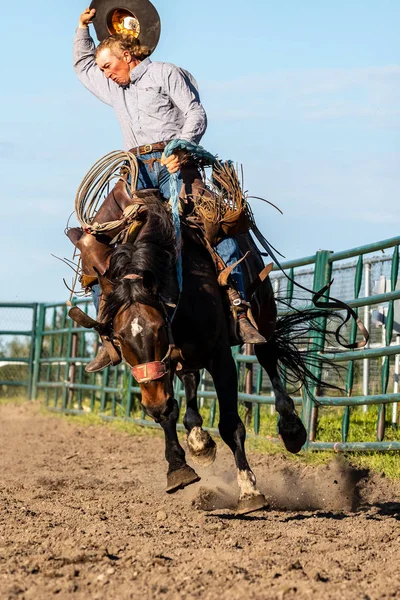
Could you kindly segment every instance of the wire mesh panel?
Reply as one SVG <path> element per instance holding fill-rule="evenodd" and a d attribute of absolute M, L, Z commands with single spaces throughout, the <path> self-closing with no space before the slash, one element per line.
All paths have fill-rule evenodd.
<path fill-rule="evenodd" d="M 342 376 L 338 383 L 343 392 L 332 396 L 317 395 L 314 401 L 309 395 L 304 402 L 308 410 L 305 415 L 309 433 L 310 445 L 313 449 L 333 448 L 337 451 L 354 450 L 391 450 L 400 449 L 400 438 L 397 428 L 398 422 L 397 405 L 400 400 L 398 392 L 398 357 L 399 352 L 398 327 L 395 316 L 398 312 L 400 293 L 398 286 L 399 256 L 399 238 L 380 243 L 380 249 L 385 253 L 377 257 L 375 245 L 329 255 L 327 261 L 336 283 L 332 284 L 332 294 L 339 295 L 355 310 L 359 318 L 364 320 L 370 332 L 369 342 L 366 348 L 345 350 L 339 347 L 325 347 L 325 352 L 342 369 Z M 348 344 L 352 345 L 360 339 L 356 321 L 352 320 L 348 325 L 344 334 Z M 387 417 L 387 405 L 391 405 L 391 424 Z M 332 431 L 332 422 L 336 424 L 336 429 Z M 352 260 L 354 255 L 358 256 L 357 261 Z M 340 428 L 336 423 L 341 419 Z"/>
<path fill-rule="evenodd" d="M 273 272 L 271 278 L 281 317 L 291 311 L 312 307 L 313 294 L 333 280 L 328 294 L 347 302 L 364 322 L 370 333 L 368 345 L 361 349 L 346 349 L 343 344 L 353 344 L 361 339 L 355 320 L 349 320 L 340 331 L 342 345 L 332 336 L 314 332 L 304 339 L 302 349 L 307 349 L 317 357 L 331 359 L 331 365 L 313 363 L 313 373 L 327 384 L 316 386 L 309 380 L 309 392 L 287 372 L 287 391 L 293 397 L 308 432 L 307 447 L 311 449 L 360 450 L 400 449 L 398 404 L 400 400 L 398 385 L 399 372 L 400 334 L 399 237 L 349 251 L 334 253 L 319 250 L 316 255 L 282 264 L 284 273 L 279 270 Z M 106 369 L 99 374 L 87 373 L 85 367 L 98 350 L 99 338 L 95 332 L 77 326 L 68 316 L 68 307 L 64 304 L 39 305 L 36 330 L 32 323 L 36 323 L 36 306 L 0 305 L 0 339 L 1 347 L 0 369 L 8 368 L 8 382 L 0 381 L 2 393 L 17 384 L 32 388 L 32 397 L 42 397 L 49 408 L 66 412 L 95 412 L 106 418 L 132 419 L 142 425 L 154 426 L 153 422 L 146 418 L 140 407 L 140 390 L 126 365 Z M 274 408 L 275 400 L 269 379 L 252 353 L 252 347 L 233 348 L 238 373 L 240 414 L 255 436 L 277 440 L 277 415 Z M 214 430 L 218 422 L 218 406 L 211 378 L 203 371 L 198 396 L 205 425 Z M 92 302 L 80 299 L 77 303 L 89 316 L 95 317 Z M 186 393 L 178 379 L 173 386 L 180 405 Z M 328 319 L 322 325 L 328 329 L 336 329 L 335 322 Z M 28 370 L 27 379 L 23 379 L 19 371 L 13 374 L 12 368 Z M 30 335 L 36 344 L 26 345 Z M 29 311 L 25 317 L 22 309 Z M 29 369 L 34 376 L 29 379 Z"/>
<path fill-rule="evenodd" d="M 1 303 L 0 308 L 0 397 L 5 397 L 29 395 L 32 377 L 35 332 L 37 304 L 5 304 Z"/>

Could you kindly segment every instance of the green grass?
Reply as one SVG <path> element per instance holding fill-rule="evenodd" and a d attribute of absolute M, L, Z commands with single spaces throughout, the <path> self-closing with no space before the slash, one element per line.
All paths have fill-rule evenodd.
<path fill-rule="evenodd" d="M 246 447 L 251 451 L 272 455 L 283 455 L 292 462 L 315 466 L 330 463 L 336 454 L 326 451 L 316 452 L 301 452 L 297 455 L 291 454 L 284 450 L 281 444 L 270 441 L 261 434 L 276 437 L 276 418 L 270 414 L 262 415 L 260 436 L 253 436 L 249 427 Z M 378 473 L 384 473 L 389 479 L 400 479 L 400 456 L 398 452 L 358 452 L 349 452 L 344 454 L 346 459 L 352 466 L 359 468 L 366 468 Z M 122 431 L 131 435 L 164 437 L 160 428 L 146 428 L 131 422 L 118 419 L 110 421 L 103 420 L 100 416 L 92 414 L 81 416 L 62 415 L 62 413 L 53 413 L 75 423 L 108 427 L 116 431 Z M 352 424 L 353 432 L 351 441 L 365 441 L 363 435 L 375 433 L 373 409 L 364 415 L 357 415 L 356 423 Z M 323 437 L 319 437 L 320 441 L 331 441 L 330 434 L 340 432 L 341 415 L 323 416 L 323 424 L 321 432 Z M 201 411 L 205 424 L 209 419 L 209 410 L 204 407 Z M 240 406 L 241 417 L 244 418 L 244 407 Z M 179 436 L 182 441 L 185 435 L 182 431 Z M 387 427 L 387 433 L 392 432 L 391 428 Z M 134 417 L 140 418 L 141 414 L 137 413 Z M 218 412 L 215 419 L 218 424 Z"/>
<path fill-rule="evenodd" d="M 255 436 L 253 431 L 254 425 L 253 420 L 248 428 L 247 448 L 252 451 L 274 455 L 283 453 L 291 461 L 309 465 L 319 465 L 329 463 L 335 455 L 331 452 L 302 452 L 297 455 L 293 455 L 285 451 L 280 444 L 272 442 L 268 438 L 276 438 L 276 416 L 270 414 L 269 407 L 262 406 L 260 412 L 260 436 Z M 60 412 L 49 412 L 42 402 L 42 412 L 57 418 L 62 418 L 70 422 L 84 426 L 106 427 L 118 431 L 137 436 L 151 436 L 164 437 L 160 428 L 146 428 L 124 419 L 124 411 L 122 406 L 117 403 L 115 413 L 118 418 L 111 420 L 105 420 L 99 415 L 98 411 L 81 415 L 65 415 Z M 400 479 L 400 452 L 349 452 L 344 455 L 351 465 L 360 468 L 366 468 L 379 473 L 384 473 L 386 477 L 393 479 Z M 370 407 L 367 413 L 363 413 L 361 408 L 353 409 L 350 419 L 349 442 L 366 441 L 376 441 L 376 424 L 378 407 Z M 317 441 L 341 441 L 341 428 L 344 409 L 336 408 L 328 408 L 320 411 L 317 433 Z M 400 432 L 392 429 L 388 421 L 384 440 L 400 440 Z M 0 398 L 0 404 L 15 404 L 19 405 L 27 401 L 25 397 Z M 210 409 L 204 406 L 201 410 L 205 426 L 210 425 Z M 240 405 L 240 413 L 243 420 L 245 415 L 245 407 Z M 132 416 L 136 418 L 142 418 L 141 411 L 136 411 Z M 218 409 L 215 416 L 215 424 L 219 423 Z M 111 415 L 111 409 L 107 409 L 106 414 Z M 184 440 L 184 433 L 180 433 L 180 437 Z"/>
<path fill-rule="evenodd" d="M 21 396 L 11 396 L 9 397 L 0 397 L 0 405 L 21 405 L 27 402 L 27 397 Z"/>

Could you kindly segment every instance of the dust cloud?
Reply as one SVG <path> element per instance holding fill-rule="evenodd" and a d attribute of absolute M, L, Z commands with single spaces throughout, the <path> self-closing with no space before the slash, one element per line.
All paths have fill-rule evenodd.
<path fill-rule="evenodd" d="M 269 508 L 280 511 L 313 511 L 320 510 L 340 512 L 356 511 L 361 504 L 360 483 L 369 472 L 351 467 L 343 458 L 334 458 L 329 464 L 318 467 L 287 463 L 283 465 L 275 465 L 270 469 L 265 470 L 254 469 L 257 475 L 257 484 L 260 491 L 265 495 Z M 206 511 L 225 509 L 231 510 L 237 505 L 238 491 L 234 469 L 224 470 L 216 464 L 206 470 L 196 469 L 202 478 L 200 484 L 186 489 L 183 493 L 186 500 L 191 503 L 194 508 Z"/>

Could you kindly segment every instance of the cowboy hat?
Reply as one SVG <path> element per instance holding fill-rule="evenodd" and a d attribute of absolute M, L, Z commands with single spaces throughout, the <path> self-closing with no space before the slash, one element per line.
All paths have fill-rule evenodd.
<path fill-rule="evenodd" d="M 118 33 L 130 33 L 140 40 L 141 45 L 146 46 L 153 52 L 157 45 L 159 40 L 161 29 L 160 17 L 156 9 L 149 0 L 93 0 L 90 5 L 90 9 L 96 9 L 96 14 L 93 23 L 97 37 L 100 42 L 111 35 Z"/>

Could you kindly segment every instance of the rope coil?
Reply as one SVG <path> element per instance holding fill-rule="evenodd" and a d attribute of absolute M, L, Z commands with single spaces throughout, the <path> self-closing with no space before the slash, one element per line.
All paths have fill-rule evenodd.
<path fill-rule="evenodd" d="M 97 232 L 110 230 L 118 226 L 117 222 L 111 223 L 107 229 L 107 224 L 101 225 L 94 223 L 94 219 L 105 191 L 110 185 L 113 180 L 121 180 L 123 170 L 125 170 L 128 176 L 126 179 L 126 191 L 132 197 L 136 190 L 139 171 L 138 162 L 136 156 L 130 152 L 118 151 L 114 151 L 99 159 L 86 174 L 78 188 L 75 199 L 75 214 L 82 228 L 86 231 L 91 232 Z"/>

